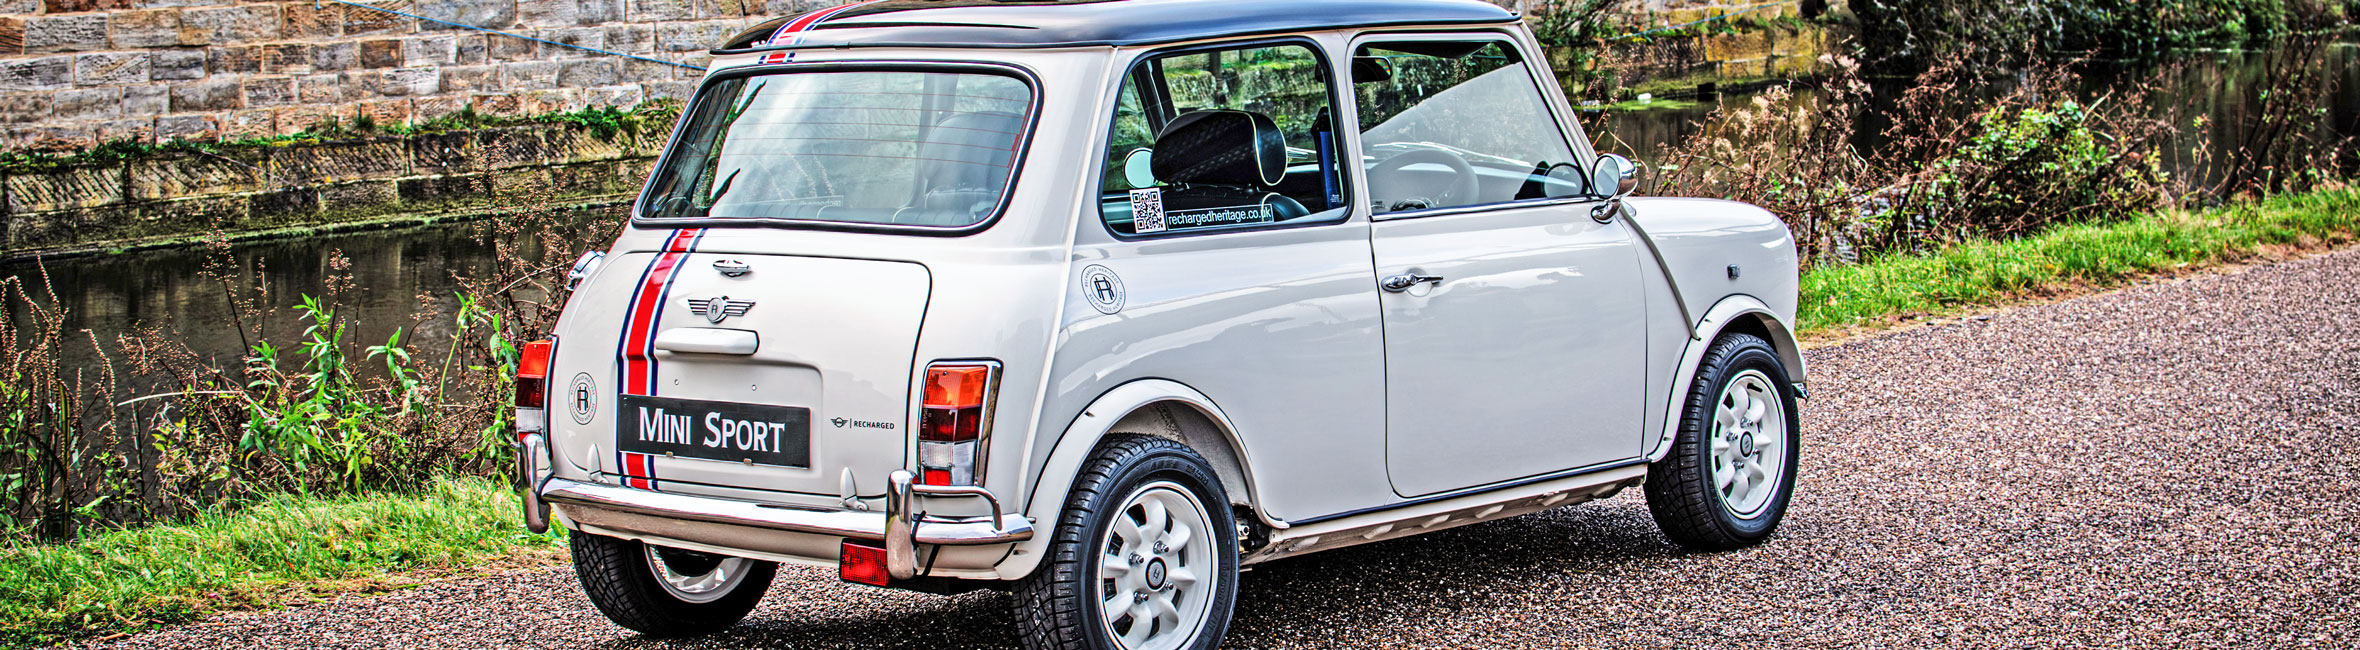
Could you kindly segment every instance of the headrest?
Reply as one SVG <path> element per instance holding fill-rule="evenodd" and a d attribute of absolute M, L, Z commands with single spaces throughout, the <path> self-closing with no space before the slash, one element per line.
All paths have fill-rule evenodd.
<path fill-rule="evenodd" d="M 1274 186 L 1283 179 L 1286 158 L 1283 138 L 1271 117 L 1258 113 L 1235 110 L 1201 110 L 1182 114 L 1166 125 L 1158 136 L 1149 165 L 1157 179 L 1169 183 L 1200 183 L 1251 186 Z"/>
<path fill-rule="evenodd" d="M 918 145 L 919 172 L 930 190 L 959 187 L 986 187 L 1006 181 L 1014 153 L 1008 144 L 1024 130 L 1023 116 L 1013 113 L 994 111 L 954 113 L 937 122 Z"/>

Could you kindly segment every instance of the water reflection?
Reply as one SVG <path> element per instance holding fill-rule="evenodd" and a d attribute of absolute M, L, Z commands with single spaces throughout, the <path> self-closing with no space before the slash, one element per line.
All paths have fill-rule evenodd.
<path fill-rule="evenodd" d="M 289 309 L 305 295 L 326 295 L 334 286 L 347 286 L 334 299 L 351 322 L 351 340 L 364 344 L 381 343 L 398 328 L 412 332 L 408 340 L 448 337 L 451 325 L 444 319 L 416 321 L 430 300 L 446 315 L 452 308 L 457 276 L 487 272 L 495 258 L 486 222 L 434 225 L 235 244 L 220 251 L 191 247 L 41 261 L 22 261 L 0 266 L 0 274 L 19 277 L 37 297 L 46 283 L 66 310 L 68 333 L 86 329 L 111 348 L 117 336 L 135 334 L 135 328 L 155 328 L 184 341 L 191 349 L 220 366 L 238 365 L 250 344 L 242 331 L 253 325 L 231 304 L 225 283 L 249 293 L 261 285 L 265 335 L 283 347 L 303 330 L 299 316 Z M 76 338 L 67 350 L 69 367 L 94 368 L 103 361 L 92 354 L 86 338 Z M 616 211 L 582 215 L 585 222 L 619 218 Z M 12 316 L 22 317 L 22 304 L 10 304 Z M 340 255 L 350 263 L 339 270 L 333 261 Z"/>

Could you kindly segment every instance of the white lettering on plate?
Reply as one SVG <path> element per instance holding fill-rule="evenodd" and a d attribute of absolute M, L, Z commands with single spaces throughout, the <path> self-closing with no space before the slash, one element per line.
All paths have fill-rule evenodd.
<path fill-rule="evenodd" d="M 780 422 L 728 419 L 718 412 L 707 412 L 702 423 L 706 436 L 695 443 L 711 448 L 724 448 L 743 451 L 779 452 L 788 425 Z M 679 416 L 681 432 L 675 441 L 680 444 L 691 444 L 687 431 L 687 416 Z M 645 411 L 643 407 L 643 424 L 645 421 Z"/>
<path fill-rule="evenodd" d="M 688 415 L 675 415 L 667 414 L 660 408 L 654 409 L 652 413 L 645 407 L 638 407 L 639 437 L 640 441 L 679 444 L 688 444 L 692 424 Z"/>

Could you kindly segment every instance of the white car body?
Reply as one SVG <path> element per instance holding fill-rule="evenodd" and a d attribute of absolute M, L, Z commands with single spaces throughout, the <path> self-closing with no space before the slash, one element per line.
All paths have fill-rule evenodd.
<path fill-rule="evenodd" d="M 1386 214 L 1361 206 L 1333 223 L 1149 238 L 1117 235 L 1099 217 L 1102 161 L 1118 87 L 1133 61 L 1171 48 L 1275 36 L 1208 32 L 1181 40 L 1028 47 L 924 47 L 859 41 L 858 19 L 845 19 L 846 47 L 797 46 L 790 63 L 763 49 L 717 54 L 708 75 L 925 66 L 1005 70 L 1036 93 L 1014 180 L 993 219 L 947 232 L 784 223 L 636 220 L 582 279 L 555 330 L 545 427 L 525 427 L 528 508 L 567 528 L 658 545 L 781 562 L 835 566 L 844 540 L 885 543 L 894 553 L 894 577 L 1013 581 L 1033 572 L 1074 477 L 1101 439 L 1126 432 L 1180 440 L 1212 464 L 1239 515 L 1243 563 L 1403 536 L 1586 501 L 1638 483 L 1665 453 L 1704 348 L 1722 331 L 1747 331 L 1773 343 L 1798 386 L 1804 366 L 1792 332 L 1797 286 L 1794 240 L 1778 218 L 1751 205 L 1709 200 L 1577 196 Z M 626 380 L 642 395 L 808 408 L 808 458 L 803 467 L 616 453 Z M 944 360 L 996 363 L 976 486 L 963 489 L 911 487 L 927 365 Z M 1497 39 L 1535 63 L 1548 61 L 1527 28 L 1512 17 L 1488 22 L 1281 27 L 1276 35 L 1317 46 L 1342 79 L 1357 41 L 1430 35 Z M 1536 78 L 1558 127 L 1582 161 L 1594 158 L 1573 111 L 1542 64 Z M 689 304 L 714 298 L 751 304 L 717 322 Z M 1352 206 L 1371 205 L 1363 166 L 1346 164 Z M 1404 272 L 1444 278 L 1397 294 L 1379 283 Z M 1478 16 L 1489 4 L 1437 0 L 1425 3 Z M 1341 129 L 1345 160 L 1360 155 L 1359 129 Z M 1014 9 L 968 7 L 930 10 L 954 17 Z M 1355 124 L 1352 103 L 1339 103 L 1341 123 Z M 1178 3 L 1143 0 L 1140 11 Z"/>

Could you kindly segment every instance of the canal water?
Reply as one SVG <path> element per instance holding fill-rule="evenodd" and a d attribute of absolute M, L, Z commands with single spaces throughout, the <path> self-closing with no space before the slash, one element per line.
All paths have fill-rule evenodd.
<path fill-rule="evenodd" d="M 440 301 L 447 314 L 457 275 L 484 271 L 497 255 L 485 223 L 458 223 L 235 244 L 223 251 L 183 248 L 0 265 L 0 275 L 15 275 L 39 295 L 46 287 L 67 310 L 70 331 L 86 329 L 103 342 L 148 327 L 182 339 L 194 350 L 224 366 L 237 364 L 249 345 L 240 334 L 222 281 L 206 269 L 226 270 L 239 286 L 266 285 L 274 302 L 269 329 L 281 341 L 301 329 L 290 307 L 303 295 L 327 292 L 332 279 L 349 274 L 352 288 L 338 300 L 357 327 L 355 337 L 363 344 L 381 342 L 398 328 L 412 332 L 413 342 L 448 335 L 447 322 L 416 322 L 422 299 Z M 2202 177 L 2213 172 L 2196 150 L 2231 151 L 2245 142 L 2250 115 L 2257 109 L 2267 52 L 2209 52 L 2186 55 L 2158 66 L 2085 70 L 2090 93 L 2134 83 L 2146 86 L 2173 115 L 2178 129 L 2164 163 L 2170 173 Z M 1717 106 L 1751 100 L 1745 95 L 1725 95 L 1700 101 L 1585 114 L 1584 125 L 1607 147 L 1646 160 L 1658 149 L 1696 132 Z M 2300 126 L 2325 139 L 2360 135 L 2360 49 L 2341 43 L 2324 52 L 2328 75 L 2304 100 L 2320 110 L 2313 123 Z M 583 228 L 612 229 L 620 224 L 619 208 L 582 216 Z M 1872 82 L 1878 93 L 1871 112 L 1888 107 L 1906 80 Z M 1866 150 L 1878 146 L 1878 129 L 1871 120 L 1856 133 L 1840 134 Z M 69 359 L 97 362 L 85 345 Z M 348 269 L 331 268 L 338 255 L 350 261 Z"/>

